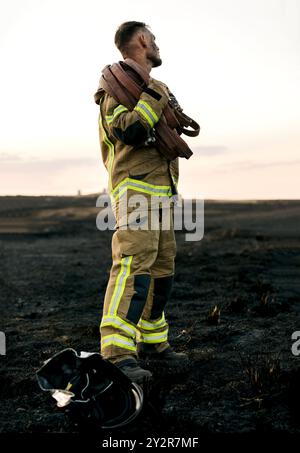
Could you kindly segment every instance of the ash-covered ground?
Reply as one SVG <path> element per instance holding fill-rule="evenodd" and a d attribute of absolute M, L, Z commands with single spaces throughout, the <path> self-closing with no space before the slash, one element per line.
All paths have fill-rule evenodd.
<path fill-rule="evenodd" d="M 300 432 L 300 357 L 292 354 L 292 333 L 300 329 L 300 201 L 223 202 L 207 201 L 205 205 L 205 235 L 200 242 L 186 242 L 184 232 L 176 231 L 177 243 L 176 272 L 172 299 L 165 312 L 170 326 L 170 341 L 176 350 L 189 353 L 189 366 L 183 370 L 162 366 L 153 368 L 154 380 L 146 392 L 145 411 L 136 423 L 120 431 L 123 436 L 162 433 L 166 436 L 208 433 Z M 53 354 L 67 347 L 90 352 L 99 350 L 99 325 L 103 300 L 111 263 L 111 231 L 100 232 L 96 227 L 96 196 L 76 197 L 0 197 L 0 275 L 1 331 L 6 333 L 7 351 L 5 356 L 0 356 L 0 432 L 5 433 L 75 433 L 88 429 L 57 407 L 50 395 L 42 392 L 36 383 L 35 372 Z"/>

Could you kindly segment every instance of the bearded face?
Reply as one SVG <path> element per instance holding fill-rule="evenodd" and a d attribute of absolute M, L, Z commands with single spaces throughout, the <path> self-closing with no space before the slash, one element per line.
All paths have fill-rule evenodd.
<path fill-rule="evenodd" d="M 147 59 L 152 63 L 152 68 L 157 67 L 161 65 L 162 61 L 160 57 L 159 49 L 155 42 L 155 37 L 150 31 L 148 34 L 148 47 L 146 55 Z"/>

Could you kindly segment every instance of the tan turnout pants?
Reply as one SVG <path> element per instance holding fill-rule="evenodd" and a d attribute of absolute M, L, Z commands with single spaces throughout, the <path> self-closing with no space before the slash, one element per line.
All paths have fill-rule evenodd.
<path fill-rule="evenodd" d="M 125 229 L 117 228 L 112 237 L 112 265 L 105 295 L 102 318 L 100 327 L 101 339 L 101 354 L 106 358 L 116 362 L 129 356 L 136 356 L 137 343 L 153 344 L 159 353 L 168 347 L 168 325 L 165 319 L 164 309 L 170 297 L 174 277 L 176 249 L 173 218 L 173 207 L 166 212 L 170 223 L 169 229 L 163 229 L 162 216 L 166 214 L 163 207 L 159 209 L 159 229 Z"/>

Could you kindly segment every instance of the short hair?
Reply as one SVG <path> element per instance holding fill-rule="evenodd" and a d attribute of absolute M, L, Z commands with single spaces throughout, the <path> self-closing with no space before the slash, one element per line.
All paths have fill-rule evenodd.
<path fill-rule="evenodd" d="M 130 41 L 138 29 L 142 29 L 143 28 L 147 29 L 148 26 L 145 23 L 141 22 L 133 21 L 129 21 L 121 24 L 117 30 L 115 34 L 115 38 L 114 41 L 116 46 L 122 54 L 125 51 Z"/>

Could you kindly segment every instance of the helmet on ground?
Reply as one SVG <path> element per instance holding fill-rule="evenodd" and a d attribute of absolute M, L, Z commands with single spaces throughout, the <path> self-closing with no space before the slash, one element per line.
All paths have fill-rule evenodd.
<path fill-rule="evenodd" d="M 36 374 L 40 388 L 45 391 L 49 391 L 56 400 L 58 408 L 68 406 L 84 417 L 104 429 L 109 429 L 123 426 L 134 420 L 141 411 L 143 404 L 143 392 L 140 386 L 133 382 L 116 366 L 104 358 L 98 353 L 92 353 L 82 352 L 78 354 L 74 349 L 68 348 L 56 354 L 45 362 Z"/>

